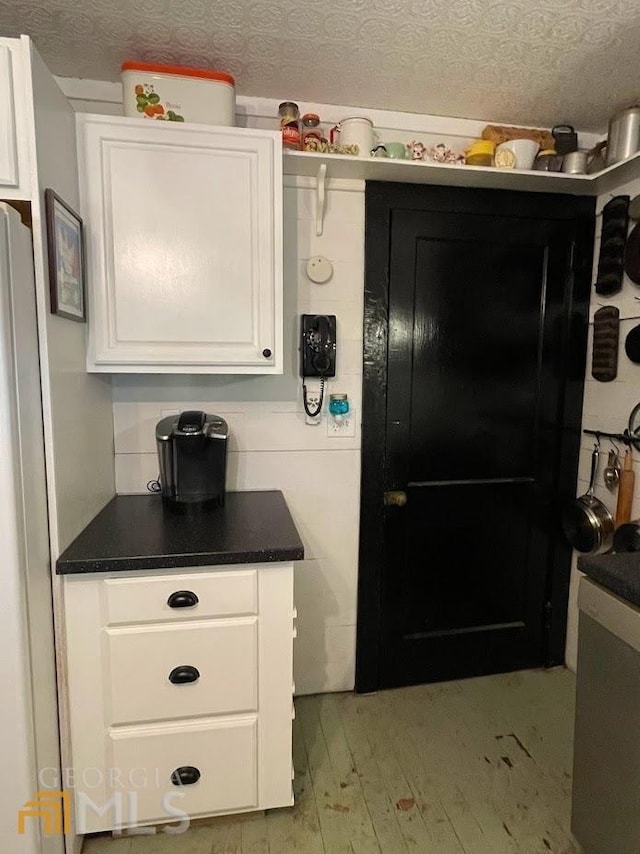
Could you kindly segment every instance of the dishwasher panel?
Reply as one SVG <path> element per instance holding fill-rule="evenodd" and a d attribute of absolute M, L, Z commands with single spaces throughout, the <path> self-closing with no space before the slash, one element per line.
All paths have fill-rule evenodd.
<path fill-rule="evenodd" d="M 579 607 L 578 663 L 575 732 L 572 815 L 572 832 L 588 854 L 638 854 L 640 850 L 640 651 L 640 610 L 587 579 L 582 579 L 580 588 Z"/>

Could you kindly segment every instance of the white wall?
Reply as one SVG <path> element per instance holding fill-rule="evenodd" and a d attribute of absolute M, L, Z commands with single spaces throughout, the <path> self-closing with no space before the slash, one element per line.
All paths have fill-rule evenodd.
<path fill-rule="evenodd" d="M 64 550 L 113 495 L 114 485 L 110 378 L 86 373 L 85 326 L 51 314 L 49 304 L 44 189 L 52 188 L 76 211 L 79 207 L 75 122 L 75 116 L 67 100 L 32 45 L 32 87 L 34 95 L 33 136 L 34 143 L 33 160 L 37 167 L 38 198 L 32 202 L 33 232 L 42 364 L 45 374 L 43 385 L 52 549 L 54 559 Z"/>
<path fill-rule="evenodd" d="M 627 425 L 630 412 L 640 400 L 640 366 L 629 361 L 624 349 L 624 341 L 629 331 L 640 322 L 640 290 L 625 274 L 622 291 L 610 297 L 599 296 L 592 288 L 590 308 L 590 319 L 582 427 L 589 429 L 597 429 L 609 432 L 623 432 Z M 593 315 L 602 305 L 611 305 L 620 308 L 620 334 L 618 368 L 616 381 L 605 383 L 594 380 L 591 375 L 591 367 L 593 332 Z M 582 576 L 576 567 L 578 555 L 574 552 L 569 605 L 566 650 L 566 660 L 569 667 L 575 670 L 577 653 L 577 629 L 578 613 L 576 600 L 579 580 Z M 606 465 L 608 452 L 613 445 L 602 439 L 600 463 L 595 494 L 615 514 L 617 494 L 606 489 L 603 483 L 602 473 Z M 590 471 L 590 457 L 593 447 L 593 438 L 582 434 L 577 495 L 582 495 L 587 491 Z M 596 234 L 592 282 L 595 282 L 598 261 L 603 207 L 611 198 L 611 194 L 598 198 L 597 207 Z M 640 193 L 640 178 L 616 189 L 616 195 L 629 194 L 632 198 Z M 640 518 L 640 490 L 636 490 L 631 518 Z M 636 482 L 640 485 L 640 455 L 635 451 L 634 469 L 636 473 Z M 622 453 L 625 446 L 619 445 Z"/>
<path fill-rule="evenodd" d="M 352 689 L 354 681 L 357 569 L 358 562 L 363 299 L 364 287 L 364 183 L 347 180 L 330 185 L 323 236 L 316 238 L 313 219 L 314 192 L 304 186 L 286 186 L 284 192 L 285 376 L 278 378 L 221 378 L 130 377 L 114 385 L 114 415 L 116 462 L 116 488 L 119 493 L 144 492 L 148 481 L 158 476 L 154 432 L 155 424 L 167 411 L 198 407 L 223 416 L 231 426 L 227 485 L 230 490 L 279 489 L 283 492 L 305 546 L 305 560 L 295 566 L 295 599 L 298 612 L 298 636 L 294 648 L 296 689 L 299 694 Z M 300 313 L 336 314 L 338 326 L 337 377 L 327 384 L 326 393 L 346 391 L 354 409 L 355 437 L 329 437 L 326 414 L 318 426 L 305 425 L 298 374 L 297 334 Z M 327 256 L 335 266 L 332 279 L 324 285 L 313 284 L 304 273 L 307 258 L 320 254 Z M 242 400 L 243 381 L 255 394 L 259 388 L 261 400 Z"/>
<path fill-rule="evenodd" d="M 416 138 L 431 145 L 443 142 L 462 152 L 471 140 L 480 136 L 483 129 L 487 124 L 494 123 L 491 118 L 480 120 L 362 108 L 361 106 L 300 102 L 301 113 L 313 112 L 319 115 L 323 126 L 330 127 L 348 116 L 365 115 L 373 122 L 379 141 L 401 141 L 408 142 Z M 112 115 L 121 115 L 123 95 L 121 83 L 74 78 L 57 78 L 59 84 L 78 112 L 91 112 Z M 276 129 L 278 125 L 278 106 L 280 99 L 236 96 L 236 126 Z M 581 148 L 591 148 L 603 135 L 579 131 L 579 143 Z"/>
<path fill-rule="evenodd" d="M 114 494 L 113 432 L 111 386 L 109 378 L 86 374 L 85 326 L 50 314 L 44 189 L 53 188 L 74 210 L 79 209 L 75 127 L 75 116 L 68 102 L 31 43 L 26 41 L 30 59 L 30 72 L 25 80 L 24 98 L 29 104 L 33 92 L 33 107 L 30 111 L 28 130 L 33 192 L 31 205 L 42 389 L 51 557 L 52 563 Z M 34 596 L 29 597 L 34 681 L 34 707 L 37 759 L 40 769 L 70 766 L 70 737 L 65 692 L 58 695 L 59 733 L 56 718 L 56 683 L 54 669 L 57 665 L 58 686 L 66 684 L 64 649 L 64 619 L 59 576 L 52 577 L 57 658 L 54 662 L 51 601 L 42 596 L 40 610 L 36 613 Z M 44 836 L 43 850 L 57 854 L 61 841 L 56 836 Z M 66 836 L 69 852 L 77 844 L 71 832 Z"/>

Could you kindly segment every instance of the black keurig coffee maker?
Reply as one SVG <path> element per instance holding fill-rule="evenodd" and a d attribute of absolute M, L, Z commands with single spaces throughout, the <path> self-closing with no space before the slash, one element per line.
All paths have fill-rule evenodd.
<path fill-rule="evenodd" d="M 201 411 L 186 411 L 161 419 L 156 426 L 156 434 L 159 462 L 161 493 L 164 501 L 173 505 L 224 505 L 228 427 L 224 419 Z"/>

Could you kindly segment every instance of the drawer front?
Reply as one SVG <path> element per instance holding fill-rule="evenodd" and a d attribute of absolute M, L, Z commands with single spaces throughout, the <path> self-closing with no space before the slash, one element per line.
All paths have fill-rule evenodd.
<path fill-rule="evenodd" d="M 109 693 L 111 698 L 110 724 L 116 724 L 252 711 L 257 709 L 257 618 L 248 617 L 208 623 L 196 622 L 114 629 L 107 629 Z"/>
<path fill-rule="evenodd" d="M 232 571 L 185 573 L 147 577 L 110 578 L 102 581 L 102 592 L 107 624 L 112 624 L 199 619 L 247 614 L 257 614 L 258 599 L 257 592 L 257 570 L 251 569 Z"/>
<path fill-rule="evenodd" d="M 196 725 L 156 726 L 144 731 L 140 728 L 129 728 L 110 732 L 111 766 L 119 771 L 118 779 L 123 790 L 135 792 L 136 821 L 144 822 L 170 819 L 176 822 L 181 818 L 168 810 L 182 810 L 191 816 L 256 808 L 258 801 L 257 776 L 257 718 L 248 717 L 215 721 Z M 197 782 L 181 785 L 172 784 L 172 774 L 180 768 L 197 769 L 186 773 L 192 779 L 199 774 Z"/>

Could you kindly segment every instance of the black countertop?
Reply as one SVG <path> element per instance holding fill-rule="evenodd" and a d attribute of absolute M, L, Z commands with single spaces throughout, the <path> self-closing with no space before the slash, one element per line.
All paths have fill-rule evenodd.
<path fill-rule="evenodd" d="M 226 493 L 224 507 L 202 509 L 191 506 L 184 512 L 167 509 L 159 495 L 120 495 L 113 498 L 57 560 L 56 574 L 68 574 L 158 569 L 194 566 L 301 560 L 304 556 L 304 549 L 281 491 L 246 491 Z"/>
<path fill-rule="evenodd" d="M 596 555 L 592 556 L 586 555 L 579 558 L 578 563 L 578 568 L 597 583 L 610 590 L 615 594 L 637 606 L 640 606 L 640 551 L 627 553 Z"/>

